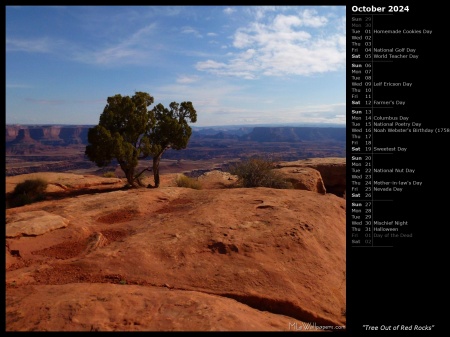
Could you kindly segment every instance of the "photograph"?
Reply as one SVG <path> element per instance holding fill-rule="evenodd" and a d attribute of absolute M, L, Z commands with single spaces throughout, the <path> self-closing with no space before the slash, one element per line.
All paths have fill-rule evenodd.
<path fill-rule="evenodd" d="M 416 20 L 425 13 L 415 5 L 326 3 L 287 5 L 5 5 L 5 301 L 4 332 L 292 332 L 343 333 L 350 336 L 378 333 L 435 332 L 443 326 L 437 322 L 432 299 L 440 290 L 418 273 L 417 265 L 436 256 L 438 247 L 428 247 L 433 224 L 441 220 L 444 201 L 429 203 L 423 195 L 436 194 L 430 166 L 418 160 L 418 153 L 430 145 L 429 154 L 438 156 L 431 144 L 449 141 L 450 125 L 421 113 L 423 108 L 438 105 L 422 98 L 432 95 L 430 68 L 437 68 L 430 51 L 440 33 L 434 20 Z M 423 226 L 423 206 L 429 209 L 427 232 Z M 406 284 L 417 287 L 415 296 L 405 288 Z"/>

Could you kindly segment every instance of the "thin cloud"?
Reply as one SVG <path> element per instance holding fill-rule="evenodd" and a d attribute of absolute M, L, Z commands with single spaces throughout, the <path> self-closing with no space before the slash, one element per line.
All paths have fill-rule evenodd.
<path fill-rule="evenodd" d="M 26 39 L 6 38 L 6 52 L 16 52 L 16 51 L 36 53 L 49 53 L 53 52 L 54 48 L 54 42 L 50 38 L 45 37 L 37 39 Z"/>
<path fill-rule="evenodd" d="M 122 63 L 134 64 L 143 62 L 148 59 L 152 52 L 152 45 L 149 39 L 157 26 L 154 24 L 150 24 L 140 29 L 116 45 L 97 51 L 92 54 L 93 58 L 87 58 L 83 57 L 79 59 L 89 62 L 91 60 L 98 64 L 112 64 L 121 62 Z"/>
<path fill-rule="evenodd" d="M 28 102 L 30 102 L 34 104 L 47 105 L 58 105 L 64 104 L 68 103 L 64 100 L 56 100 L 44 99 L 40 99 L 26 98 L 28 99 L 24 99 Z"/>
<path fill-rule="evenodd" d="M 228 7 L 224 9 L 223 12 L 228 15 L 230 15 L 234 13 L 235 11 L 236 13 L 236 9 L 230 8 L 232 7 Z"/>
<path fill-rule="evenodd" d="M 288 108 L 283 108 L 277 107 L 277 113 L 274 117 L 273 105 L 276 101 L 272 99 L 271 105 L 263 108 L 259 106 L 253 107 L 251 103 L 246 106 L 237 107 L 235 103 L 239 101 L 247 103 L 259 99 L 255 96 L 249 95 L 239 96 L 245 89 L 245 87 L 239 86 L 229 86 L 218 83 L 204 83 L 199 81 L 193 85 L 185 83 L 187 85 L 175 85 L 159 88 L 160 92 L 154 94 L 159 100 L 166 99 L 181 101 L 187 97 L 194 102 L 196 109 L 202 112 L 198 122 L 204 125 L 238 124 L 257 123 L 261 124 L 272 123 L 322 123 L 345 124 L 345 103 L 341 104 L 327 104 L 300 106 L 296 106 Z M 173 96 L 175 92 L 183 95 L 179 97 Z"/>
<path fill-rule="evenodd" d="M 158 92 L 154 93 L 158 100 L 183 101 L 188 98 L 190 101 L 195 102 L 195 107 L 204 114 L 208 114 L 215 111 L 219 108 L 223 108 L 227 101 L 229 102 L 231 97 L 235 97 L 243 90 L 242 86 L 231 85 L 221 82 L 210 82 L 198 81 L 194 83 L 182 83 L 163 86 L 158 88 Z"/>
<path fill-rule="evenodd" d="M 92 99 L 88 100 L 76 100 L 75 103 L 86 104 L 90 104 L 88 105 L 95 104 L 93 105 L 104 104 L 105 102 L 105 100 L 103 99 Z"/>
<path fill-rule="evenodd" d="M 277 8 L 280 9 L 280 7 L 272 6 L 259 6 L 254 8 L 250 7 L 249 10 L 249 12 L 253 14 L 256 20 L 259 20 L 263 18 L 269 13 L 276 10 Z"/>
<path fill-rule="evenodd" d="M 308 105 L 296 108 L 296 110 L 301 112 L 320 113 L 324 113 L 328 112 L 332 115 L 336 114 L 336 111 L 340 111 L 338 110 L 345 111 L 345 110 L 346 105 L 343 103 L 340 103 L 336 104 L 328 104 L 312 105 Z"/>
<path fill-rule="evenodd" d="M 181 29 L 181 33 L 186 34 L 192 34 L 197 37 L 201 38 L 202 36 L 197 30 L 191 27 L 187 26 Z"/>
<path fill-rule="evenodd" d="M 301 116 L 301 118 L 310 120 L 314 122 L 318 122 L 335 123 L 341 124 L 345 123 L 345 103 L 340 103 L 336 104 L 309 105 L 291 109 L 296 112 L 291 114 L 296 117 Z"/>
<path fill-rule="evenodd" d="M 198 81 L 198 76 L 190 76 L 192 77 L 186 76 L 179 76 L 176 80 L 177 83 L 184 84 L 193 83 Z"/>
<path fill-rule="evenodd" d="M 220 63 L 212 60 L 208 60 L 204 62 L 199 62 L 197 65 L 197 69 L 200 70 L 220 69 L 228 66 L 224 63 Z"/>
<path fill-rule="evenodd" d="M 63 40 L 57 40 L 46 37 L 35 39 L 20 39 L 10 38 L 6 40 L 6 52 L 12 52 L 42 53 L 55 54 L 62 58 L 69 59 L 84 63 L 104 65 L 119 64 L 141 64 L 147 62 L 150 57 L 155 54 L 157 48 L 151 38 L 156 28 L 156 24 L 150 24 L 136 31 L 116 44 L 105 47 L 98 47 L 95 49 L 85 47 L 76 43 Z"/>

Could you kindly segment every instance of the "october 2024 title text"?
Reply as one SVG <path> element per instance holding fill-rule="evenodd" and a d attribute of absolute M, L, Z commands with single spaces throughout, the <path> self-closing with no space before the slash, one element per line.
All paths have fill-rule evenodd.
<path fill-rule="evenodd" d="M 409 12 L 409 6 L 395 6 L 379 7 L 375 6 L 371 5 L 373 6 L 351 6 L 352 12 L 373 13 L 395 12 Z"/>

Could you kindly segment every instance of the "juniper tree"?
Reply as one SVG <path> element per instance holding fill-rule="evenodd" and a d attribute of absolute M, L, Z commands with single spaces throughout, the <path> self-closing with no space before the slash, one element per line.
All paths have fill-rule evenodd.
<path fill-rule="evenodd" d="M 123 171 L 129 185 L 136 186 L 139 175 L 135 175 L 135 168 L 137 167 L 139 160 L 146 158 L 151 155 L 151 145 L 147 135 L 149 131 L 155 124 L 155 119 L 153 111 L 147 108 L 154 102 L 154 98 L 147 93 L 141 92 L 137 92 L 131 97 L 118 95 L 108 97 L 106 105 L 100 117 L 98 125 L 88 130 L 88 141 L 89 145 L 86 146 L 85 153 L 89 159 L 94 162 L 100 167 L 107 166 L 115 158 Z"/>
<path fill-rule="evenodd" d="M 132 97 L 117 95 L 108 97 L 106 105 L 100 117 L 99 124 L 88 130 L 88 144 L 85 150 L 86 156 L 100 167 L 108 166 L 113 159 L 117 160 L 126 177 L 128 184 L 135 187 L 139 182 L 139 177 L 146 170 L 153 171 L 155 188 L 160 186 L 159 167 L 163 153 L 168 149 L 180 150 L 186 148 L 192 132 L 189 122 L 195 123 L 197 119 L 196 111 L 191 102 L 184 102 L 180 103 L 171 102 L 168 109 L 159 104 L 149 111 L 148 107 L 154 102 L 154 98 L 145 92 L 137 92 Z M 135 170 L 140 160 L 151 156 L 153 160 L 152 168 L 145 168 L 139 173 L 135 175 Z"/>
<path fill-rule="evenodd" d="M 162 104 L 159 104 L 152 109 L 155 117 L 156 122 L 148 134 L 151 145 L 151 151 L 153 158 L 153 170 L 155 187 L 159 187 L 160 182 L 159 171 L 160 160 L 164 152 L 168 149 L 181 150 L 187 147 L 192 131 L 192 130 L 188 123 L 190 122 L 195 123 L 197 119 L 196 111 L 193 106 L 192 102 L 182 102 L 181 104 L 174 102 L 169 105 L 170 109 L 165 108 Z"/>

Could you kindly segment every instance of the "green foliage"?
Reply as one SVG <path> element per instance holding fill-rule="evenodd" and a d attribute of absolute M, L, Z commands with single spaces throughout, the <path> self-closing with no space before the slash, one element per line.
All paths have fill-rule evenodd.
<path fill-rule="evenodd" d="M 102 176 L 106 178 L 116 178 L 116 176 L 115 172 L 111 171 L 103 173 L 103 175 Z"/>
<path fill-rule="evenodd" d="M 176 183 L 178 187 L 182 187 L 200 190 L 202 188 L 201 183 L 197 180 L 190 178 L 182 174 L 180 176 L 179 174 L 176 180 Z"/>
<path fill-rule="evenodd" d="M 184 102 L 180 104 L 173 102 L 170 105 L 170 110 L 165 108 L 161 103 L 154 107 L 153 111 L 157 122 L 151 131 L 150 137 L 152 144 L 152 152 L 155 156 L 160 152 L 168 148 L 178 150 L 186 148 L 190 137 L 193 131 L 187 122 L 191 122 L 195 123 L 197 119 L 196 111 L 191 102 Z"/>
<path fill-rule="evenodd" d="M 153 156 L 153 171 L 155 184 L 155 188 L 159 186 L 159 164 L 162 156 L 165 151 L 170 148 L 176 150 L 185 149 L 192 133 L 191 127 L 187 124 L 190 122 L 195 123 L 197 119 L 196 111 L 191 102 L 182 102 L 181 104 L 174 102 L 169 105 L 170 109 L 165 108 L 161 103 L 154 107 L 153 111 L 155 115 L 156 123 L 148 135 L 151 145 L 151 152 Z"/>
<path fill-rule="evenodd" d="M 38 178 L 36 179 L 29 179 L 17 184 L 10 197 L 8 201 L 9 207 L 18 207 L 35 202 L 40 201 L 45 199 L 45 191 L 47 187 L 48 183 L 43 179 Z"/>
<path fill-rule="evenodd" d="M 192 131 L 187 122 L 196 122 L 197 117 L 196 112 L 191 102 L 171 103 L 168 110 L 161 103 L 151 110 L 147 109 L 154 101 L 153 97 L 143 92 L 136 92 L 133 97 L 117 95 L 108 98 L 107 103 L 100 117 L 99 124 L 88 131 L 88 144 L 85 150 L 86 156 L 100 167 L 104 167 L 110 164 L 113 159 L 117 160 L 128 182 L 132 187 L 139 183 L 139 174 L 135 175 L 135 170 L 139 161 L 148 157 L 153 156 L 153 169 L 156 187 L 159 187 L 159 163 L 162 155 L 167 148 L 178 150 L 186 148 Z"/>
<path fill-rule="evenodd" d="M 232 174 L 238 176 L 238 183 L 247 188 L 256 187 L 264 187 L 280 189 L 285 189 L 292 188 L 292 184 L 285 180 L 282 175 L 274 170 L 274 163 L 268 159 L 256 158 L 251 158 L 239 163 L 232 165 L 228 171 Z"/>
<path fill-rule="evenodd" d="M 150 144 L 146 135 L 154 125 L 155 121 L 153 112 L 147 109 L 154 101 L 153 97 L 147 93 L 141 92 L 137 92 L 132 97 L 117 95 L 108 98 L 107 103 L 100 117 L 99 124 L 88 131 L 88 139 L 89 145 L 86 146 L 85 153 L 89 159 L 94 162 L 100 167 L 106 166 L 115 158 L 124 172 L 129 184 L 134 185 L 135 178 L 134 171 L 138 163 L 139 159 L 143 159 L 150 155 Z"/>

